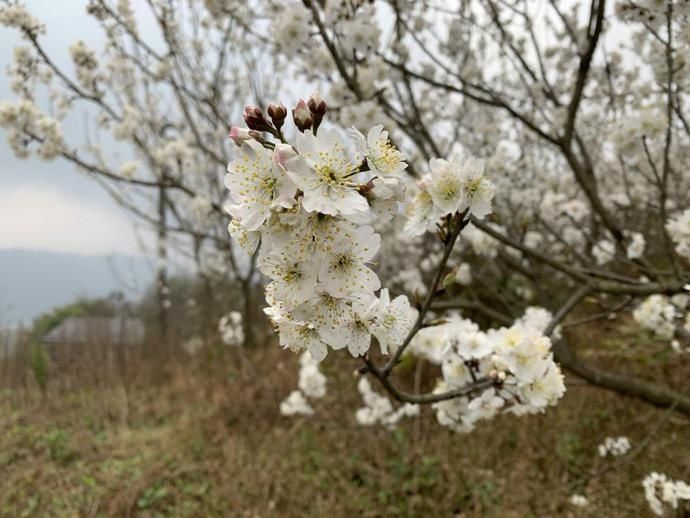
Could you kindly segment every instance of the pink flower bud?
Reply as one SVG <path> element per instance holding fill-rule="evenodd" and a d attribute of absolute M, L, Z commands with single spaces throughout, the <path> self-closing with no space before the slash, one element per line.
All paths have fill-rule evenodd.
<path fill-rule="evenodd" d="M 292 111 L 293 120 L 299 131 L 303 132 L 312 127 L 313 121 L 312 114 L 304 100 L 300 99 L 296 106 Z"/>
<path fill-rule="evenodd" d="M 426 190 L 429 185 L 431 181 L 431 176 L 430 174 L 426 174 L 421 177 L 416 183 L 417 187 L 422 190 Z"/>
<path fill-rule="evenodd" d="M 230 131 L 228 135 L 233 141 L 237 146 L 241 146 L 242 142 L 247 141 L 253 139 L 259 140 L 262 138 L 258 132 L 251 130 L 247 128 L 241 128 L 236 126 L 232 126 Z"/>
<path fill-rule="evenodd" d="M 250 117 L 261 117 L 262 113 L 261 109 L 253 105 L 246 105 L 243 114 L 245 118 Z"/>
<path fill-rule="evenodd" d="M 282 143 L 276 143 L 273 156 L 273 162 L 283 168 L 287 167 L 286 166 L 286 161 L 291 158 L 297 155 L 296 151 L 292 147 L 291 145 Z"/>

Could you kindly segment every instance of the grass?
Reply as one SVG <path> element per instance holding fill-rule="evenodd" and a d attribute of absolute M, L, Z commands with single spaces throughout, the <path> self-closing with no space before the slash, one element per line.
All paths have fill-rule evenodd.
<path fill-rule="evenodd" d="M 516 418 L 508 415 L 479 427 L 472 435 L 456 435 L 437 425 L 429 410 L 393 430 L 358 427 L 353 416 L 360 402 L 351 373 L 358 364 L 336 354 L 325 362 L 330 391 L 324 401 L 316 403 L 317 414 L 308 418 L 286 418 L 279 415 L 278 404 L 296 386 L 296 357 L 271 345 L 248 352 L 260 375 L 252 376 L 229 351 L 210 354 L 161 369 L 163 381 L 147 383 L 138 378 L 125 393 L 122 385 L 74 390 L 16 403 L 11 391 L 0 392 L 0 516 L 231 516 L 244 517 L 363 516 L 549 517 L 554 516 L 636 517 L 649 515 L 640 483 L 649 470 L 661 471 L 676 479 L 690 480 L 690 420 L 679 414 L 672 415 L 639 454 L 616 468 L 588 477 L 613 461 L 597 457 L 596 447 L 607 436 L 627 435 L 635 448 L 655 426 L 665 411 L 568 379 L 569 390 L 561 404 L 542 415 Z M 690 375 L 690 362 L 687 357 L 641 354 L 645 339 L 628 340 L 624 326 L 618 336 L 625 338 L 625 346 L 609 337 L 599 350 L 581 350 L 590 360 L 621 370 L 637 372 L 678 386 Z M 579 510 L 567 502 L 573 491 L 586 495 L 591 505 Z"/>

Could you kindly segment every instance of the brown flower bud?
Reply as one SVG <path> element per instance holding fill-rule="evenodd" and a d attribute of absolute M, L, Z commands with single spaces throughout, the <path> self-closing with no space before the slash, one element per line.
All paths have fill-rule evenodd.
<path fill-rule="evenodd" d="M 274 133 L 275 129 L 270 121 L 268 121 L 260 108 L 252 105 L 246 105 L 244 111 L 244 119 L 248 127 L 253 130 Z"/>
<path fill-rule="evenodd" d="M 283 125 L 288 113 L 286 107 L 281 103 L 278 104 L 272 103 L 267 107 L 267 112 L 277 130 L 280 131 Z"/>
<path fill-rule="evenodd" d="M 321 123 L 326 112 L 327 107 L 326 103 L 321 96 L 319 92 L 314 92 L 310 97 L 307 104 L 312 115 L 313 121 L 314 132 L 316 132 Z"/>
<path fill-rule="evenodd" d="M 319 114 L 322 116 L 325 114 L 327 107 L 326 103 L 321 96 L 319 92 L 314 92 L 310 97 L 307 104 L 312 114 Z"/>

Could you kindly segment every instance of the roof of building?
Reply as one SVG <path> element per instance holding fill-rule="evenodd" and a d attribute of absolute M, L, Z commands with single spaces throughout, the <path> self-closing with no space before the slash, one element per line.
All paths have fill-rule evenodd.
<path fill-rule="evenodd" d="M 130 318 L 116 317 L 112 318 L 102 317 L 69 317 L 42 337 L 41 342 L 47 344 L 56 344 L 61 343 L 68 344 L 101 345 L 134 345 L 143 342 L 145 330 L 143 322 L 137 318 Z"/>

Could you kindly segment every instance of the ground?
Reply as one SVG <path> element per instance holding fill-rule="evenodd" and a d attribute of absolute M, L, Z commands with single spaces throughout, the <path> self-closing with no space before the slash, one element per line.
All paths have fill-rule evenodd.
<path fill-rule="evenodd" d="M 0 516 L 220 516 L 255 517 L 354 516 L 561 517 L 566 516 L 627 517 L 650 516 L 640 481 L 652 469 L 690 482 L 690 418 L 597 388 L 568 376 L 568 393 L 560 404 L 541 415 L 525 417 L 505 416 L 479 427 L 471 435 L 458 435 L 441 428 L 428 411 L 393 430 L 360 427 L 353 418 L 359 399 L 352 373 L 359 364 L 334 353 L 323 365 L 329 379 L 329 393 L 310 418 L 289 418 L 279 415 L 278 404 L 296 385 L 297 357 L 271 344 L 247 351 L 252 367 L 234 352 L 213 347 L 191 360 L 169 361 L 152 375 L 128 373 L 128 386 L 103 379 L 101 385 L 55 389 L 42 397 L 32 388 L 5 390 L 0 397 Z M 596 349 L 579 348 L 589 360 L 622 371 L 632 371 L 681 388 L 690 373 L 690 360 L 623 328 L 614 339 L 598 340 Z M 628 435 L 634 449 L 620 460 L 601 459 L 596 446 L 608 436 Z M 588 497 L 589 506 L 578 509 L 568 502 L 574 492 Z"/>

